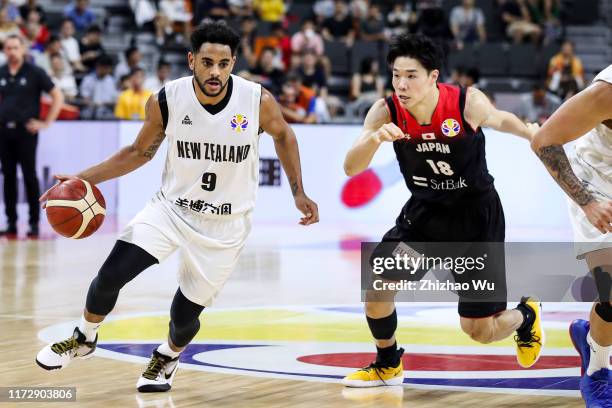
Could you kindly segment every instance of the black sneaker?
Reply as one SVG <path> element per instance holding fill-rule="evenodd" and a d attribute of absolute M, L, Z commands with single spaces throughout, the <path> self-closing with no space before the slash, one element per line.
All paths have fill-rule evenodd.
<path fill-rule="evenodd" d="M 0 237 L 15 238 L 17 235 L 17 229 L 15 225 L 9 225 L 7 229 L 3 230 L 0 230 Z"/>
<path fill-rule="evenodd" d="M 30 238 L 34 238 L 34 239 L 39 237 L 39 229 L 38 225 L 32 225 L 31 224 L 30 229 L 27 234 L 27 237 Z"/>

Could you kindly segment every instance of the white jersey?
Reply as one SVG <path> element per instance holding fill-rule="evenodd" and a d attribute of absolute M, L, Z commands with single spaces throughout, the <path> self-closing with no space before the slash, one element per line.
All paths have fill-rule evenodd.
<path fill-rule="evenodd" d="M 596 173 L 597 178 L 612 184 L 612 129 L 601 123 L 600 124 L 578 140 L 575 146 L 576 159 L 584 166 L 588 167 L 591 171 Z M 597 81 L 604 81 L 612 84 L 612 64 L 599 73 L 594 79 L 593 84 Z M 610 107 L 610 113 L 609 118 L 612 119 L 612 107 Z M 607 187 L 608 191 L 612 187 Z"/>
<path fill-rule="evenodd" d="M 193 83 L 193 76 L 185 77 L 170 82 L 164 86 L 168 108 L 168 118 L 166 130 L 168 149 L 159 197 L 169 203 L 175 212 L 188 217 L 210 217 L 219 219 L 247 215 L 254 207 L 259 180 L 259 118 L 261 85 L 231 75 L 231 94 L 227 105 L 218 113 L 212 114 L 201 105 L 196 96 Z"/>

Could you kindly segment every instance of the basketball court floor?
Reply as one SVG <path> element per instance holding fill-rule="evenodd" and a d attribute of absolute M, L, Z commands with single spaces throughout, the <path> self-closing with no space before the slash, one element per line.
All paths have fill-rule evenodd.
<path fill-rule="evenodd" d="M 568 337 L 568 325 L 573 319 L 588 317 L 589 304 L 543 304 L 547 342 L 543 357 L 534 368 L 525 371 L 517 365 L 511 340 L 485 346 L 475 343 L 459 330 L 455 303 L 398 304 L 399 326 L 397 338 L 406 351 L 404 358 L 406 379 L 403 387 L 347 389 L 339 385 L 342 377 L 356 368 L 367 365 L 374 358 L 374 349 L 360 303 L 359 241 L 380 237 L 387 226 L 355 225 L 330 226 L 323 223 L 307 228 L 281 224 L 256 224 L 235 273 L 211 308 L 207 308 L 201 317 L 202 329 L 181 357 L 181 365 L 170 394 L 139 394 L 135 388 L 136 380 L 145 367 L 152 349 L 167 336 L 170 303 L 176 288 L 177 255 L 143 273 L 123 289 L 114 312 L 101 329 L 97 352 L 91 360 L 77 361 L 61 372 L 45 372 L 34 363 L 35 355 L 45 343 L 69 336 L 80 317 L 88 285 L 113 245 L 116 234 L 112 220 L 108 220 L 101 231 L 81 241 L 57 238 L 48 230 L 39 241 L 0 241 L 0 386 L 74 386 L 77 390 L 77 402 L 33 403 L 24 406 L 143 407 L 576 407 L 584 406 L 579 396 L 579 361 Z M 0 406 L 20 406 L 0 401 Z"/>

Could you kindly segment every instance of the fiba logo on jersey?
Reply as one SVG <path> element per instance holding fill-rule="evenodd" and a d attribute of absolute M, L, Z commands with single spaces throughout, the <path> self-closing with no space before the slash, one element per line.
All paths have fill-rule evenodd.
<path fill-rule="evenodd" d="M 443 121 L 441 126 L 441 130 L 444 135 L 450 138 L 458 135 L 461 129 L 459 123 L 454 119 L 450 118 Z"/>
<path fill-rule="evenodd" d="M 247 129 L 248 123 L 246 116 L 239 114 L 233 116 L 230 123 L 233 130 L 234 130 L 238 133 L 243 131 Z"/>

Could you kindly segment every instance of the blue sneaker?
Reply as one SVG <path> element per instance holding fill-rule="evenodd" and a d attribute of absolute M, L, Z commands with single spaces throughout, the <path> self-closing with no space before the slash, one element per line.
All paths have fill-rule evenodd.
<path fill-rule="evenodd" d="M 590 358 L 590 347 L 586 340 L 590 327 L 589 322 L 581 319 L 577 319 L 570 324 L 569 331 L 570 337 L 575 348 L 578 352 L 581 358 L 581 376 L 584 376 L 589 364 Z"/>
<path fill-rule="evenodd" d="M 581 379 L 580 386 L 581 392 L 587 408 L 612 408 L 612 372 L 608 369 L 604 368 L 594 372 L 591 376 L 583 375 Z"/>

